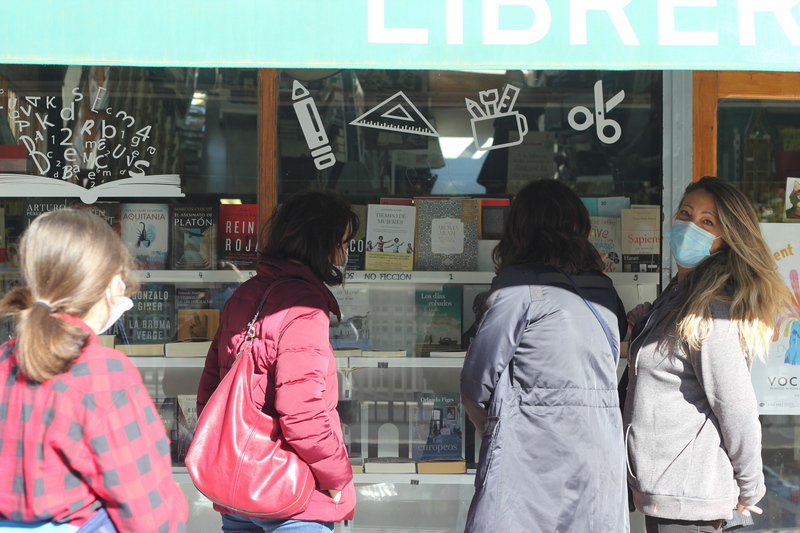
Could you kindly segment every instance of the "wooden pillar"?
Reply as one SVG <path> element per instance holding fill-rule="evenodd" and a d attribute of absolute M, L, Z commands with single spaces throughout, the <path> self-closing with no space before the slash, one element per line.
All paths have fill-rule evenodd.
<path fill-rule="evenodd" d="M 261 228 L 271 215 L 277 201 L 277 134 L 278 84 L 277 69 L 260 69 L 258 88 L 259 92 L 258 105 L 258 186 L 257 194 L 258 204 L 258 227 Z"/>

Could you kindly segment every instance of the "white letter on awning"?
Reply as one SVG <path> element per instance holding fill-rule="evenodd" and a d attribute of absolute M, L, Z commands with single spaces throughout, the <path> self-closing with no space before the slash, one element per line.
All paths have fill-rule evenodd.
<path fill-rule="evenodd" d="M 679 31 L 675 29 L 675 15 L 674 11 L 676 7 L 716 7 L 718 0 L 659 0 L 658 5 L 658 32 L 660 45 L 718 45 L 718 31 Z"/>
<path fill-rule="evenodd" d="M 540 40 L 547 34 L 550 28 L 552 18 L 549 6 L 545 0 L 482 0 L 483 44 L 495 44 L 502 45 L 506 44 L 519 45 L 531 44 Z M 499 13 L 502 6 L 512 6 L 510 5 L 528 6 L 534 13 L 534 23 L 527 29 L 501 30 Z"/>
<path fill-rule="evenodd" d="M 576 45 L 587 44 L 587 11 L 606 11 L 622 41 L 626 45 L 640 45 L 638 39 L 625 13 L 623 8 L 629 4 L 631 0 L 570 0 L 570 44 Z"/>
<path fill-rule="evenodd" d="M 800 1 L 796 0 L 739 0 L 738 4 L 739 32 L 739 40 L 741 45 L 756 45 L 755 24 L 755 12 L 772 12 L 792 45 L 800 45 L 800 29 L 790 10 L 797 5 Z"/>
<path fill-rule="evenodd" d="M 368 0 L 367 8 L 368 22 L 368 42 L 373 43 L 396 44 L 428 44 L 428 29 L 417 29 L 385 28 L 385 0 Z"/>
<path fill-rule="evenodd" d="M 463 32 L 464 22 L 464 15 L 463 0 L 447 0 L 446 5 L 446 44 L 463 44 L 464 40 Z"/>

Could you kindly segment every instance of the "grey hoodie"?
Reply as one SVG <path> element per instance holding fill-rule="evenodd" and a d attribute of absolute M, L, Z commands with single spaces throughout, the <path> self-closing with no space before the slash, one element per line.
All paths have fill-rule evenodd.
<path fill-rule="evenodd" d="M 757 410 L 757 404 L 750 377 L 750 368 L 741 345 L 739 330 L 729 320 L 729 305 L 719 300 L 711 301 L 713 328 L 698 351 L 677 340 L 675 310 L 685 298 L 686 280 L 680 283 L 672 282 L 655 302 L 644 326 L 638 322 L 630 348 L 628 391 L 623 414 L 629 471 L 628 476 L 636 508 L 646 515 L 678 520 L 713 520 L 730 518 L 737 503 L 755 505 L 766 493 L 761 460 L 761 431 Z"/>

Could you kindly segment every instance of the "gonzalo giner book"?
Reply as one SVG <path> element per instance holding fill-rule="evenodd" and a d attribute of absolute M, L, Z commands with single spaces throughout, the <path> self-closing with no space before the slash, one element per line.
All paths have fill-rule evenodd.
<path fill-rule="evenodd" d="M 170 264 L 172 269 L 181 270 L 212 270 L 216 267 L 217 211 L 217 205 L 172 205 L 170 221 L 172 242 Z"/>
<path fill-rule="evenodd" d="M 138 292 L 131 296 L 134 303 L 133 308 L 124 315 L 126 333 L 131 344 L 162 344 L 172 340 L 175 332 L 175 286 L 171 284 L 143 284 Z"/>

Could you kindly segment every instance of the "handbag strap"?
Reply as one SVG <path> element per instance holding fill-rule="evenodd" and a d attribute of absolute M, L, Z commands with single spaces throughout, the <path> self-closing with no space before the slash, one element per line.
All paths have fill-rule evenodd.
<path fill-rule="evenodd" d="M 307 283 L 306 281 L 300 278 L 286 278 L 272 283 L 266 290 L 253 317 L 247 325 L 245 331 L 245 337 L 240 349 L 236 357 L 237 360 L 245 351 L 249 342 L 251 344 L 256 334 L 255 325 L 258 322 L 261 311 L 269 295 L 275 287 L 281 284 L 292 281 L 302 281 Z"/>
<path fill-rule="evenodd" d="M 616 359 L 618 355 L 618 347 L 613 341 L 613 337 L 605 321 L 596 308 L 585 296 L 571 277 L 560 269 L 553 266 L 572 286 L 580 297 L 581 297 L 594 314 L 601 325 L 603 329 L 613 355 Z"/>

